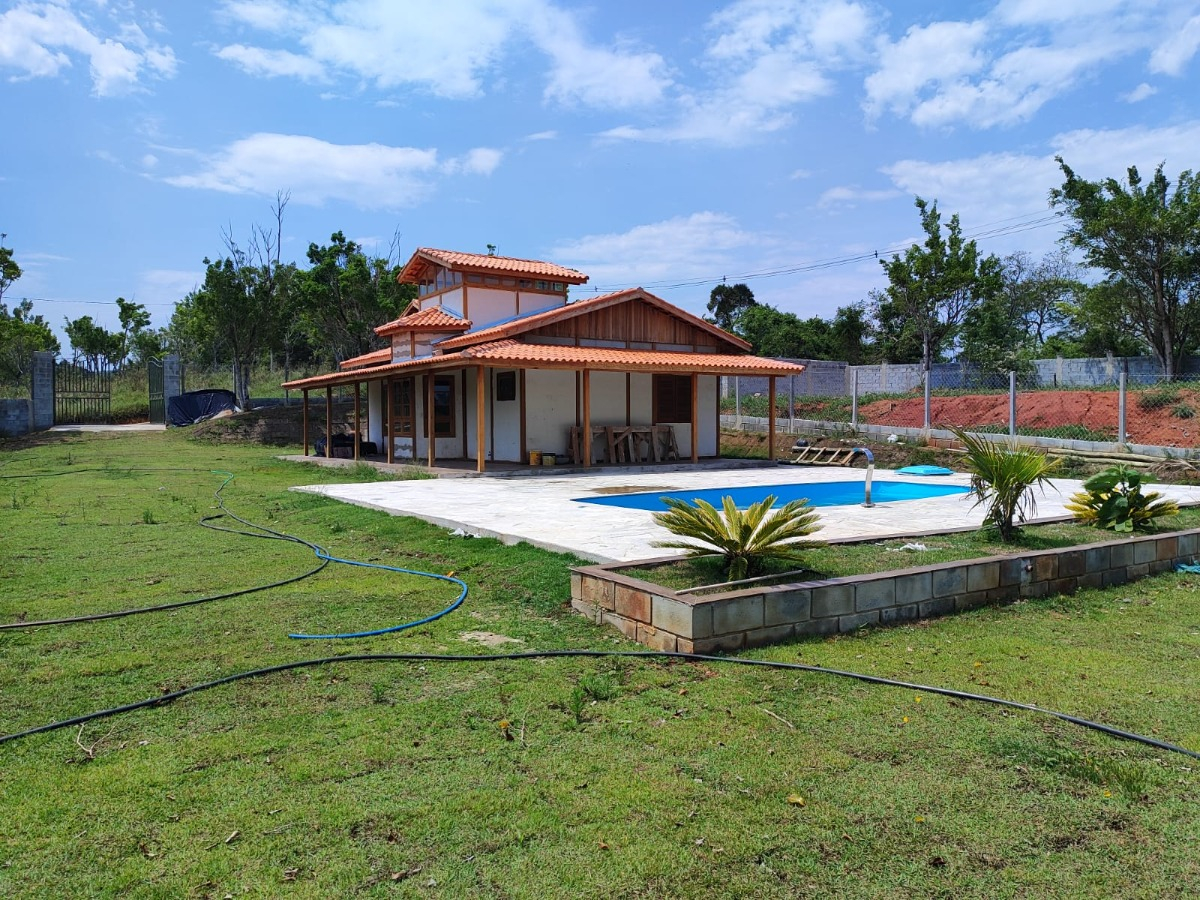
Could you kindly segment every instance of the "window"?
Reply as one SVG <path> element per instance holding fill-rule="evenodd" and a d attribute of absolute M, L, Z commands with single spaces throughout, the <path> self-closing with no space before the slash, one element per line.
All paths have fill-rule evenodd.
<path fill-rule="evenodd" d="M 396 436 L 412 436 L 414 421 L 414 379 L 410 377 L 401 379 L 392 383 L 393 411 L 393 424 Z"/>
<path fill-rule="evenodd" d="M 440 438 L 456 436 L 455 417 L 455 379 L 451 376 L 436 376 L 434 380 L 433 401 L 434 436 Z M 428 435 L 427 419 L 423 424 L 423 434 Z"/>
<path fill-rule="evenodd" d="M 653 375 L 653 403 L 655 423 L 692 423 L 691 398 L 691 375 Z"/>
<path fill-rule="evenodd" d="M 501 372 L 496 375 L 496 399 L 498 402 L 503 401 L 512 401 L 516 399 L 516 372 L 512 371 Z"/>

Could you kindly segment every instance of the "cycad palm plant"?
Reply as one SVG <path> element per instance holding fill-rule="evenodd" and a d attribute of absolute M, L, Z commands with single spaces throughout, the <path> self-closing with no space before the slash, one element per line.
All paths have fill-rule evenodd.
<path fill-rule="evenodd" d="M 991 441 L 969 434 L 958 428 L 950 429 L 967 451 L 966 463 L 971 473 L 970 494 L 976 498 L 976 505 L 986 505 L 985 522 L 996 528 L 1002 541 L 1010 541 L 1018 530 L 1013 520 L 1023 522 L 1037 510 L 1032 488 L 1050 483 L 1048 478 L 1061 463 L 1034 447 Z"/>
<path fill-rule="evenodd" d="M 768 559 L 800 559 L 799 551 L 821 545 L 820 541 L 802 540 L 821 527 L 818 523 L 819 516 L 806 499 L 792 501 L 772 511 L 777 498 L 773 494 L 743 511 L 739 510 L 730 496 L 722 497 L 723 512 L 697 497 L 694 505 L 676 498 L 662 497 L 669 509 L 654 516 L 655 522 L 675 534 L 696 542 L 682 541 L 653 542 L 655 547 L 686 550 L 689 557 L 722 555 L 729 581 L 745 579 L 753 565 Z"/>

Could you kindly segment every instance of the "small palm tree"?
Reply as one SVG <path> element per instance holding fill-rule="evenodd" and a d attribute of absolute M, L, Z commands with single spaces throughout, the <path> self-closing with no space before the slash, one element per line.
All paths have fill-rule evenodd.
<path fill-rule="evenodd" d="M 694 505 L 676 498 L 662 497 L 669 510 L 654 515 L 654 521 L 677 535 L 699 542 L 677 541 L 654 542 L 654 546 L 687 551 L 686 556 L 693 557 L 721 554 L 729 580 L 736 581 L 746 578 L 751 567 L 766 559 L 800 559 L 799 551 L 817 546 L 823 542 L 801 540 L 820 528 L 818 514 L 805 499 L 791 501 L 770 514 L 777 498 L 772 494 L 744 511 L 739 510 L 730 496 L 723 497 L 723 513 L 710 504 L 697 498 Z"/>
<path fill-rule="evenodd" d="M 990 441 L 967 433 L 959 428 L 950 428 L 967 452 L 966 463 L 971 472 L 970 495 L 976 497 L 976 505 L 986 505 L 985 524 L 996 527 L 1002 541 L 1011 541 L 1018 529 L 1013 519 L 1023 522 L 1037 509 L 1031 488 L 1049 484 L 1049 477 L 1061 463 L 1034 447 Z"/>

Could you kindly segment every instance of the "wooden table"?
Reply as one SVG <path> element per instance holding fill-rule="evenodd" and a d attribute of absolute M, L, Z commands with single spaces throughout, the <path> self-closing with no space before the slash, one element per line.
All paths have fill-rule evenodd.
<path fill-rule="evenodd" d="M 602 459 L 603 464 L 621 464 L 680 459 L 673 425 L 597 425 L 591 427 L 590 439 L 587 443 L 587 452 L 591 451 L 597 438 L 604 440 Z M 569 429 L 569 455 L 575 466 L 583 463 L 582 427 L 574 426 Z"/>

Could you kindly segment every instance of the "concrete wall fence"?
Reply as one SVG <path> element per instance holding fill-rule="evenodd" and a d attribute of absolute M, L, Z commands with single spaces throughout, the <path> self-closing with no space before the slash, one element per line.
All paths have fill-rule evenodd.
<path fill-rule="evenodd" d="M 598 624 L 610 624 L 627 637 L 654 649 L 704 654 L 772 644 L 806 635 L 828 635 L 934 617 L 990 605 L 1121 584 L 1173 570 L 1179 563 L 1194 563 L 1200 550 L 1200 528 L 1168 535 L 1138 536 L 1076 547 L 967 560 L 843 578 L 760 587 L 700 596 L 675 592 L 626 573 L 664 560 L 574 568 L 572 575 L 572 607 Z"/>
<path fill-rule="evenodd" d="M 30 431 L 30 404 L 28 400 L 22 399 L 0 399 L 0 437 L 17 437 L 26 434 Z"/>
<path fill-rule="evenodd" d="M 845 362 L 822 360 L 787 359 L 805 365 L 810 369 L 794 377 L 795 396 L 848 396 L 852 394 L 856 374 L 859 395 L 874 393 L 903 393 L 920 387 L 924 381 L 921 363 L 883 363 L 875 365 L 851 366 Z M 1071 359 L 1058 358 L 1036 360 L 1033 382 L 1022 387 L 1054 388 L 1115 386 L 1121 374 L 1125 372 L 1131 384 L 1151 382 L 1162 377 L 1162 368 L 1152 357 L 1109 357 Z M 937 363 L 931 369 L 931 385 L 936 389 L 967 389 L 979 386 L 981 380 L 995 388 L 1008 387 L 1005 376 L 981 378 L 977 370 L 959 363 Z M 769 381 L 764 377 L 740 377 L 736 385 L 742 396 L 767 393 Z M 1181 371 L 1185 377 L 1200 378 L 1200 356 L 1185 358 Z M 787 396 L 794 386 L 791 377 L 781 377 L 776 380 L 777 396 Z M 722 378 L 723 396 L 732 396 L 734 392 L 733 378 Z"/>

